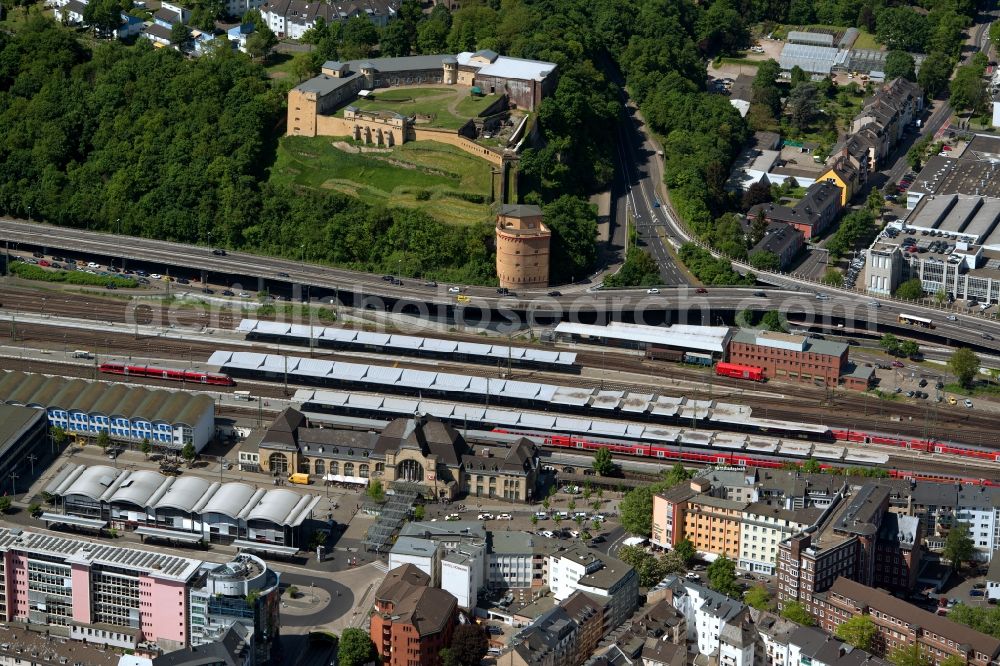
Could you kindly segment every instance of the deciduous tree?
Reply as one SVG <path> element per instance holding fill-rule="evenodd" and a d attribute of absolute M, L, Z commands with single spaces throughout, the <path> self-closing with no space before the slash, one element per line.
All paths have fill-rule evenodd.
<path fill-rule="evenodd" d="M 968 527 L 963 523 L 958 523 L 949 530 L 942 553 L 957 569 L 961 568 L 963 564 L 971 560 L 975 553 L 975 545 L 970 535 Z"/>
<path fill-rule="evenodd" d="M 786 619 L 804 626 L 814 626 L 816 622 L 814 618 L 800 602 L 793 601 L 785 604 L 781 612 L 781 616 Z"/>
<path fill-rule="evenodd" d="M 339 666 L 363 666 L 377 659 L 378 655 L 374 644 L 366 631 L 354 627 L 345 629 L 340 637 L 337 656 Z"/>
<path fill-rule="evenodd" d="M 741 587 L 737 580 L 735 570 L 735 562 L 724 555 L 719 557 L 708 566 L 706 573 L 710 587 L 717 592 L 735 598 L 740 598 L 741 592 Z"/>
<path fill-rule="evenodd" d="M 485 632 L 479 624 L 459 624 L 455 630 L 449 647 L 461 666 L 478 666 L 486 655 L 488 648 L 488 639 Z"/>
<path fill-rule="evenodd" d="M 837 638 L 861 650 L 870 651 L 877 633 L 877 628 L 870 616 L 864 614 L 857 615 L 839 625 L 836 629 L 835 634 Z"/>
<path fill-rule="evenodd" d="M 961 385 L 968 388 L 972 386 L 975 378 L 978 374 L 981 366 L 981 359 L 969 348 L 965 347 L 961 347 L 954 352 L 949 359 L 948 366 L 951 371 L 956 377 Z"/>
<path fill-rule="evenodd" d="M 614 465 L 610 450 L 606 447 L 599 447 L 595 453 L 592 463 L 592 467 L 597 474 L 601 476 L 610 476 L 614 469 Z"/>

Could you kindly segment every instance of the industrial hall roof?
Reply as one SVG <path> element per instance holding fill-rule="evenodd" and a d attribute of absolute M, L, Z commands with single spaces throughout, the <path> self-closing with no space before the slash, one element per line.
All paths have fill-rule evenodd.
<path fill-rule="evenodd" d="M 0 402 L 11 404 L 104 415 L 174 424 L 179 423 L 193 425 L 199 422 L 205 413 L 214 411 L 214 400 L 207 395 L 176 391 L 154 390 L 118 383 L 96 382 L 12 371 L 0 376 Z"/>

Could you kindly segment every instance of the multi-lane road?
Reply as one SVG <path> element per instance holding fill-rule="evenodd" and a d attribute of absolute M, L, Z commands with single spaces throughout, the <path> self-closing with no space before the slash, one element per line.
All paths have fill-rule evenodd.
<path fill-rule="evenodd" d="M 588 322 L 621 319 L 656 324 L 661 322 L 714 324 L 742 309 L 777 310 L 797 319 L 870 330 L 897 325 L 900 312 L 933 318 L 935 329 L 918 333 L 930 334 L 950 344 L 963 343 L 987 350 L 1000 350 L 1000 342 L 983 339 L 984 331 L 1000 341 L 1000 322 L 955 313 L 956 321 L 947 321 L 945 312 L 828 288 L 821 288 L 791 277 L 780 277 L 778 288 L 757 289 L 728 287 L 712 288 L 701 294 L 691 287 L 663 288 L 659 294 L 648 294 L 643 290 L 604 291 L 549 296 L 544 292 L 522 292 L 515 298 L 500 298 L 491 288 L 466 288 L 463 293 L 472 299 L 465 307 L 479 311 L 483 318 L 499 314 L 498 318 L 516 324 L 533 321 L 572 320 Z M 452 308 L 459 305 L 447 286 L 427 287 L 422 282 L 409 280 L 397 287 L 375 275 L 235 252 L 219 257 L 204 247 L 132 237 L 126 237 L 11 220 L 0 220 L 0 240 L 23 246 L 107 263 L 107 259 L 125 257 L 126 265 L 147 267 L 164 273 L 208 276 L 216 283 L 244 279 L 261 283 L 249 288 L 308 286 L 313 297 L 337 296 L 357 307 L 384 305 L 398 309 L 402 303 L 424 309 L 429 316 L 454 315 Z M 817 290 L 827 296 L 822 300 L 816 299 Z"/>

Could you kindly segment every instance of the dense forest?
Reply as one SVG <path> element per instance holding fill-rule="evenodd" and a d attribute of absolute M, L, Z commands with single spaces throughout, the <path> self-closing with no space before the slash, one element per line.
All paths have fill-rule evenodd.
<path fill-rule="evenodd" d="M 15 33 L 0 33 L 0 212 L 66 225 L 297 256 L 305 245 L 309 258 L 371 271 L 394 271 L 401 262 L 405 272 L 448 280 L 485 283 L 495 279 L 489 221 L 474 227 L 449 227 L 418 211 L 373 206 L 337 193 L 295 191 L 267 183 L 282 127 L 284 91 L 271 83 L 262 65 L 226 48 L 193 60 L 171 49 L 154 49 L 145 39 L 132 46 L 87 41 L 37 14 Z M 306 77 L 325 59 L 489 48 L 512 56 L 553 61 L 559 65 L 559 85 L 538 111 L 542 142 L 521 156 L 522 198 L 544 205 L 555 232 L 556 281 L 584 275 L 596 259 L 594 216 L 584 197 L 608 185 L 613 174 L 612 156 L 620 114 L 619 74 L 653 130 L 664 140 L 667 182 L 675 207 L 696 232 L 714 244 L 732 243 L 741 232 L 728 213 L 741 207 L 723 189 L 732 161 L 751 130 L 724 96 L 705 92 L 705 62 L 714 56 L 736 53 L 750 44 L 750 26 L 759 22 L 819 22 L 866 27 L 890 47 L 928 52 L 950 69 L 974 9 L 968 0 L 925 0 L 919 7 L 883 5 L 882 0 L 716 0 L 697 4 L 686 0 L 467 0 L 453 13 L 440 6 L 428 13 L 406 0 L 397 19 L 380 31 L 363 19 L 316 27 L 307 36 L 313 51 L 296 57 L 295 75 Z M 763 100 L 781 114 L 780 100 Z"/>

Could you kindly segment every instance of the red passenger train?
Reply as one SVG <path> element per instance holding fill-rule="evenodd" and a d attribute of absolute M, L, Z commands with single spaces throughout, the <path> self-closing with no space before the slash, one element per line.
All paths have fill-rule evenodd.
<path fill-rule="evenodd" d="M 655 460 L 717 466 L 754 467 L 775 469 L 782 468 L 788 460 L 773 458 L 762 458 L 743 452 L 730 452 L 706 450 L 676 449 L 659 445 L 634 442 L 620 442 L 594 441 L 587 438 L 568 435 L 546 434 L 538 432 L 522 432 L 495 427 L 492 432 L 536 437 L 542 436 L 544 446 L 581 450 L 595 450 L 605 447 L 614 453 L 640 457 L 651 457 Z M 965 485 L 1000 486 L 1000 482 L 987 479 L 939 473 L 894 469 L 886 470 L 890 478 L 939 483 L 960 483 Z M 821 470 L 850 467 L 850 463 L 842 464 L 821 463 Z"/>
<path fill-rule="evenodd" d="M 104 363 L 99 366 L 99 370 L 103 373 L 151 378 L 194 383 L 223 386 L 234 386 L 236 382 L 229 376 L 224 374 L 142 365 L 128 365 L 120 363 Z"/>
<path fill-rule="evenodd" d="M 729 363 L 725 362 L 718 362 L 715 368 L 716 375 L 739 379 L 747 379 L 760 382 L 765 380 L 763 368 Z"/>

